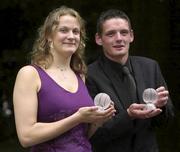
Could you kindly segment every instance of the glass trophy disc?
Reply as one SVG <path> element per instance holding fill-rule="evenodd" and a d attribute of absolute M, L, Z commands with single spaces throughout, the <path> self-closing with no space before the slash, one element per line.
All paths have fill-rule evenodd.
<path fill-rule="evenodd" d="M 100 93 L 96 95 L 94 99 L 94 104 L 99 107 L 100 107 L 101 110 L 103 110 L 107 109 L 110 105 L 112 101 L 111 100 L 109 96 L 110 95 L 108 95 L 105 93 Z"/>
<path fill-rule="evenodd" d="M 146 105 L 146 109 L 151 109 L 152 110 L 156 108 L 154 104 L 157 100 L 158 99 L 158 95 L 155 89 L 151 88 L 148 88 L 144 90 L 143 94 L 143 98 L 144 102 L 148 105 Z"/>

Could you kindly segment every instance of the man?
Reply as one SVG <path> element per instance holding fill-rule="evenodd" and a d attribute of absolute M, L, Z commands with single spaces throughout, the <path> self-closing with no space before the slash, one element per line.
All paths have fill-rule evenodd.
<path fill-rule="evenodd" d="M 113 10 L 113 9 L 102 13 L 97 22 L 97 32 L 95 36 L 96 43 L 103 47 L 103 55 L 98 60 L 91 64 L 88 68 L 87 84 L 90 94 L 94 98 L 96 94 L 103 92 L 109 95 L 117 111 L 116 115 L 110 120 L 99 127 L 95 134 L 92 136 L 91 141 L 95 152 L 159 152 L 154 130 L 156 126 L 164 125 L 174 115 L 173 110 L 173 106 L 168 94 L 167 87 L 157 62 L 151 59 L 145 58 L 146 57 L 129 56 L 130 43 L 132 43 L 134 38 L 133 32 L 129 18 L 125 13 L 119 10 Z M 143 91 L 147 88 L 155 88 L 158 95 L 158 99 L 155 103 L 156 109 L 148 109 L 142 98 Z M 130 71 L 130 76 L 133 82 L 128 79 L 124 67 Z M 135 85 L 132 88 L 132 82 Z"/>

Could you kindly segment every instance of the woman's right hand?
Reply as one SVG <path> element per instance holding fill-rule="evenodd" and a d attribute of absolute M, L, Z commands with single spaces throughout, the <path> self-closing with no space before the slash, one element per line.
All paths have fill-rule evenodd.
<path fill-rule="evenodd" d="M 80 117 L 81 122 L 89 123 L 93 123 L 98 122 L 104 120 L 106 120 L 112 117 L 116 111 L 113 105 L 110 105 L 109 108 L 108 108 L 104 110 L 99 110 L 98 106 L 87 107 L 83 107 L 78 110 L 77 113 Z"/>

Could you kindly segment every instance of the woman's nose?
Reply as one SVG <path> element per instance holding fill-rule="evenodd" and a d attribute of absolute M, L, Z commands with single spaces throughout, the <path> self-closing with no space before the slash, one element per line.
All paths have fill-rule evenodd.
<path fill-rule="evenodd" d="M 68 38 L 74 38 L 74 34 L 73 31 L 69 31 L 68 36 Z"/>

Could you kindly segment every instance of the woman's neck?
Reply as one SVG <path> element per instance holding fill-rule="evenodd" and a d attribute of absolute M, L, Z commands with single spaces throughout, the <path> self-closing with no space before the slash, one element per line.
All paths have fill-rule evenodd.
<path fill-rule="evenodd" d="M 62 71 L 64 71 L 70 69 L 70 65 L 71 57 L 53 57 L 53 61 L 50 67 L 53 68 L 57 68 L 61 70 Z"/>

